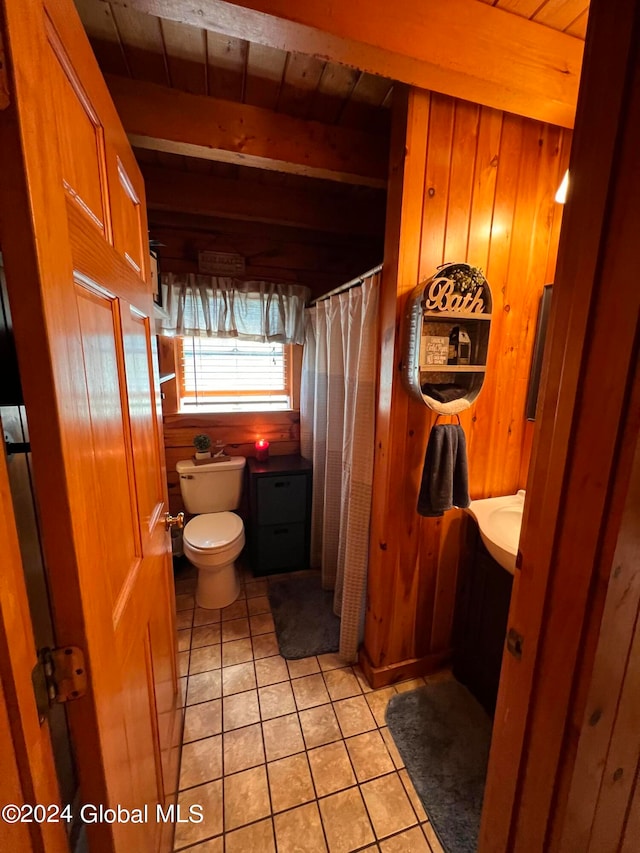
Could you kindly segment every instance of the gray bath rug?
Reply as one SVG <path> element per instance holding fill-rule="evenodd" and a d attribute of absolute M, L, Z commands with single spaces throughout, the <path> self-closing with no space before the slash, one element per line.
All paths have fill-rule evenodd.
<path fill-rule="evenodd" d="M 492 727 L 491 719 L 466 688 L 452 679 L 393 696 L 385 712 L 388 726 L 417 792 L 446 853 L 476 853 Z"/>
<path fill-rule="evenodd" d="M 268 595 L 272 610 L 279 649 L 282 656 L 289 659 L 298 659 L 330 652 L 337 652 L 339 647 L 340 619 L 333 614 L 333 591 L 324 591 L 321 587 L 319 575 L 313 575 L 270 581 Z"/>

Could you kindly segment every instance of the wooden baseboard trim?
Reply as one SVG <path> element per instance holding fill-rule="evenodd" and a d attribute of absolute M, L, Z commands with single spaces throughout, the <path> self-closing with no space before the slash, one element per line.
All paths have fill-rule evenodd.
<path fill-rule="evenodd" d="M 378 667 L 373 666 L 365 649 L 361 648 L 359 652 L 359 664 L 370 686 L 374 689 L 391 685 L 397 682 L 430 674 L 444 667 L 450 662 L 452 653 L 450 649 L 419 658 L 409 659 Z"/>

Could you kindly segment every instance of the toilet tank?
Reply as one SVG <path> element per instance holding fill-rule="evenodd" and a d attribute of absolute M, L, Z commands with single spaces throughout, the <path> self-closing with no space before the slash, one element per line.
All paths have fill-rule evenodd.
<path fill-rule="evenodd" d="M 233 510 L 239 506 L 242 489 L 243 471 L 246 462 L 245 457 L 237 456 L 226 461 L 197 464 L 191 459 L 178 462 L 175 468 L 179 475 L 181 492 L 184 504 L 188 513 L 195 514 L 219 512 Z"/>

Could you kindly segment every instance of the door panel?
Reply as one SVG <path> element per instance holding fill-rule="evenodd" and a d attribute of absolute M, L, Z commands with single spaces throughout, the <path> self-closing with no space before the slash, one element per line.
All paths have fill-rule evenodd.
<path fill-rule="evenodd" d="M 155 407 L 155 393 L 153 387 L 154 369 L 149 319 L 130 306 L 121 315 L 132 443 L 140 522 L 148 535 L 152 532 L 164 503 L 164 485 Z M 150 424 L 154 440 L 149 442 Z"/>
<path fill-rule="evenodd" d="M 125 592 L 130 576 L 135 572 L 141 556 L 138 528 L 136 523 L 137 510 L 133 472 L 133 463 L 127 441 L 128 426 L 125 422 L 122 400 L 123 377 L 118 355 L 118 330 L 119 324 L 117 300 L 100 295 L 79 284 L 76 277 L 78 312 L 82 337 L 85 374 L 90 413 L 91 441 L 95 450 L 95 473 L 100 485 L 97 515 L 107 523 L 101 530 L 105 555 L 101 570 L 105 572 L 112 592 L 111 599 L 114 622 L 118 621 L 116 614 L 123 605 L 121 598 Z"/>
<path fill-rule="evenodd" d="M 0 117 L 0 144 L 7 140 L 15 162 L 25 164 L 0 191 L 0 238 L 6 246 L 7 282 L 32 443 L 34 471 L 58 642 L 79 645 L 85 649 L 90 686 L 87 696 L 68 706 L 83 801 L 133 809 L 172 799 L 176 789 L 181 712 L 177 698 L 176 639 L 169 538 L 163 522 L 166 504 L 158 380 L 150 335 L 153 306 L 148 276 L 143 183 L 71 0 L 0 0 L 7 30 L 14 108 Z M 152 820 L 147 824 L 92 824 L 87 827 L 91 852 L 170 849 L 170 833 Z M 102 231 L 95 227 L 101 198 L 107 202 Z M 46 130 L 58 126 L 58 139 Z M 114 245 L 109 242 L 112 222 Z"/>
<path fill-rule="evenodd" d="M 97 115 L 73 68 L 72 64 L 51 22 L 47 19 L 47 33 L 52 51 L 58 61 L 50 63 L 52 84 L 56 106 L 56 123 L 64 187 L 83 211 L 106 236 L 108 235 L 108 206 L 104 138 L 103 130 Z M 65 133 L 65 128 L 74 127 L 73 138 Z"/>
<path fill-rule="evenodd" d="M 116 165 L 118 177 L 118 183 L 113 189 L 111 202 L 114 215 L 114 244 L 138 275 L 143 275 L 144 263 L 144 248 L 145 241 L 142 229 L 142 214 L 139 195 L 134 186 L 133 182 L 120 158 L 116 156 Z"/>

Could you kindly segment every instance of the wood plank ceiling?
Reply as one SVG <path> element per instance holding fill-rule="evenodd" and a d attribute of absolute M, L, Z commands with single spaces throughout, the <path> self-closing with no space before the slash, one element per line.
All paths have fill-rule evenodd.
<path fill-rule="evenodd" d="M 584 40 L 585 36 L 589 7 L 589 0 L 479 0 L 479 1 L 512 13 Z"/>
<path fill-rule="evenodd" d="M 193 94 L 249 105 L 303 120 L 362 131 L 381 139 L 388 139 L 393 80 L 301 53 L 288 52 L 142 12 L 121 3 L 104 0 L 74 0 L 103 73 L 154 84 Z M 317 244 L 320 233 L 329 249 L 334 268 L 317 272 L 319 286 L 330 288 L 381 260 L 385 191 L 294 174 L 156 150 L 138 148 L 134 150 L 146 177 L 151 229 L 166 239 L 168 223 L 174 219 L 176 228 L 191 227 L 194 240 L 185 240 L 183 256 L 175 259 L 179 271 L 193 269 L 196 234 L 218 228 L 227 236 L 213 243 L 221 250 L 226 247 L 232 230 L 235 250 L 242 252 L 238 220 L 247 222 L 249 242 L 250 220 L 263 223 L 264 235 L 274 230 L 265 252 L 280 255 L 283 244 Z M 477 0 L 584 39 L 589 0 Z M 285 261 L 273 273 L 300 281 L 313 280 L 315 270 L 287 270 Z M 211 182 L 194 193 L 194 177 L 186 178 L 186 173 Z M 354 221 L 352 244 L 347 252 L 343 241 Z M 263 203 L 242 207 L 241 198 L 261 198 Z M 257 209 L 269 208 L 269 192 L 273 191 L 274 205 L 268 216 Z M 216 200 L 209 210 L 202 200 L 208 197 Z M 225 215 L 223 198 L 233 198 Z M 173 213 L 166 199 L 176 197 Z M 316 249 L 309 256 L 320 262 Z M 228 192 L 235 185 L 239 193 Z M 332 217 L 331 209 L 341 212 Z"/>

